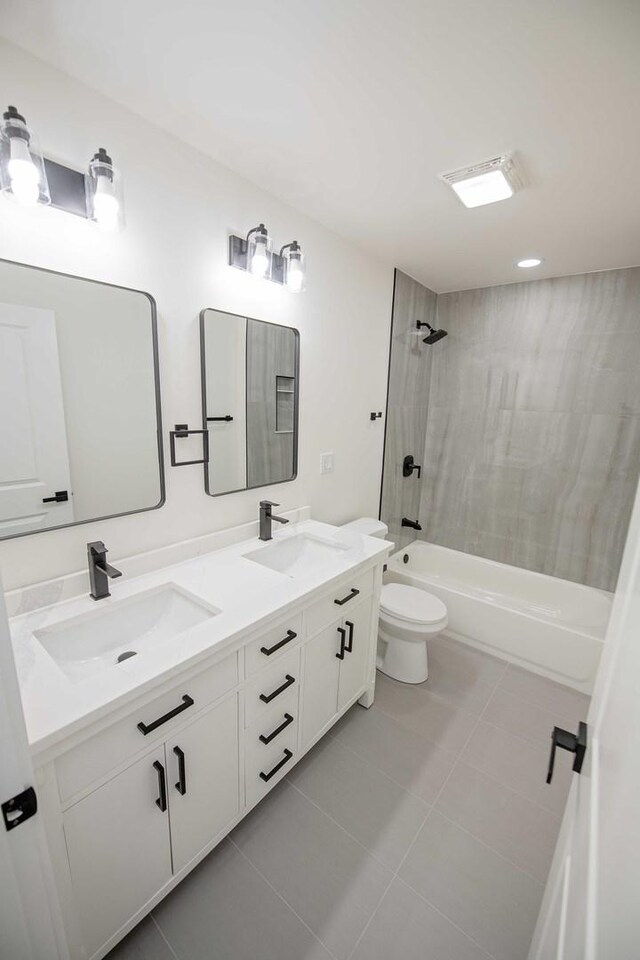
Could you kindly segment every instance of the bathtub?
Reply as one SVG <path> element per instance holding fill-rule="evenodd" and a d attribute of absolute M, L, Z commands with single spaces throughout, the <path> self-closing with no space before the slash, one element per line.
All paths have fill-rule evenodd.
<path fill-rule="evenodd" d="M 591 693 L 601 653 L 612 603 L 613 595 L 601 590 L 493 561 L 422 541 L 416 541 L 389 558 L 385 581 L 408 584 L 427 591 L 442 599 L 448 608 L 448 635 L 586 693 Z"/>

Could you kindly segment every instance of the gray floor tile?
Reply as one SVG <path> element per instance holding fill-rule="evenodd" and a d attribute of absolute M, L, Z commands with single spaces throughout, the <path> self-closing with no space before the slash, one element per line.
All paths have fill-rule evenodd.
<path fill-rule="evenodd" d="M 334 739 L 323 741 L 321 750 L 315 750 L 308 762 L 302 761 L 291 773 L 289 779 L 300 790 L 392 870 L 396 870 L 425 819 L 430 808 L 419 799 L 405 790 L 380 771 L 356 755 L 339 741 Z"/>
<path fill-rule="evenodd" d="M 417 685 L 415 689 L 424 689 L 446 700 L 455 706 L 477 715 L 481 713 L 505 671 L 505 662 L 444 636 L 440 636 L 429 642 L 428 649 L 429 678 L 423 685 Z"/>
<path fill-rule="evenodd" d="M 433 803 L 455 763 L 456 755 L 439 747 L 426 737 L 412 732 L 390 716 L 375 706 L 366 711 L 356 704 L 334 728 L 336 738 L 371 763 L 429 804 Z"/>
<path fill-rule="evenodd" d="M 390 960 L 395 957 L 405 960 L 488 960 L 488 955 L 437 911 L 396 877 L 353 955 L 353 960 Z"/>
<path fill-rule="evenodd" d="M 499 688 L 523 700 L 529 701 L 553 714 L 569 718 L 575 724 L 586 719 L 590 701 L 590 697 L 577 691 L 518 667 L 510 664 L 504 676 L 500 682 Z"/>
<path fill-rule="evenodd" d="M 559 750 L 552 784 L 546 785 L 546 780 L 550 743 L 548 749 L 519 737 L 514 736 L 481 720 L 462 755 L 462 759 L 471 766 L 487 774 L 526 798 L 560 815 L 563 811 L 571 780 L 571 756 Z"/>
<path fill-rule="evenodd" d="M 535 704 L 506 692 L 502 689 L 498 689 L 491 698 L 486 708 L 482 719 L 511 733 L 529 740 L 543 747 L 549 746 L 552 730 L 555 725 L 571 729 L 573 720 L 558 712 L 552 713 Z"/>
<path fill-rule="evenodd" d="M 391 872 L 376 860 L 359 844 L 285 780 L 234 830 L 232 838 L 262 873 L 334 955 L 341 960 L 349 955 L 376 907 L 392 876 Z"/>
<path fill-rule="evenodd" d="M 477 721 L 477 716 L 456 708 L 446 701 L 424 690 L 392 680 L 378 673 L 375 700 L 376 707 L 391 716 L 404 726 L 416 733 L 426 736 L 440 747 L 458 753 L 466 742 Z"/>
<path fill-rule="evenodd" d="M 141 921 L 107 956 L 104 960 L 176 960 L 175 955 L 166 943 L 152 919 L 148 917 Z"/>
<path fill-rule="evenodd" d="M 329 960 L 329 955 L 289 908 L 228 839 L 215 849 L 153 912 L 164 935 L 180 960 L 254 960 L 259 957 L 263 960 Z M 149 955 L 149 960 L 159 960 L 164 954 Z"/>
<path fill-rule="evenodd" d="M 543 885 L 514 866 L 478 840 L 434 811 L 429 817 L 400 870 L 401 878 L 498 960 L 525 960 L 528 950 L 543 893 Z"/>
<path fill-rule="evenodd" d="M 542 882 L 546 880 L 560 826 L 560 817 L 526 799 L 500 783 L 461 761 L 453 771 L 438 801 L 436 809 Z"/>

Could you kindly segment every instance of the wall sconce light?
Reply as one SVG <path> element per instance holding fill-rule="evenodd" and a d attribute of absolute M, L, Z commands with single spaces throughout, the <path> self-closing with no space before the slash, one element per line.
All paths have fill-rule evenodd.
<path fill-rule="evenodd" d="M 42 153 L 35 135 L 15 106 L 9 106 L 4 113 L 0 129 L 0 190 L 24 205 L 49 204 L 56 208 L 96 222 L 102 228 L 112 231 L 118 228 L 122 221 L 122 205 L 118 179 L 111 160 L 104 148 L 100 148 L 91 161 L 86 174 L 45 157 Z"/>
<path fill-rule="evenodd" d="M 249 231 L 245 239 L 234 235 L 229 236 L 229 265 L 249 272 L 253 275 L 287 286 L 292 292 L 301 292 L 304 288 L 305 275 L 303 254 L 300 246 L 296 240 L 283 246 L 278 253 L 273 252 L 272 241 L 264 224 L 261 224 Z"/>

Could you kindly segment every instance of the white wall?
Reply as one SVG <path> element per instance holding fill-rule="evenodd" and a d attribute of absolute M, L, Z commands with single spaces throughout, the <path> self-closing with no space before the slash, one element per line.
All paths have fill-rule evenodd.
<path fill-rule="evenodd" d="M 144 290 L 157 298 L 165 449 L 168 461 L 167 430 L 179 421 L 201 426 L 198 313 L 207 306 L 298 327 L 301 335 L 301 427 L 299 477 L 291 483 L 213 499 L 205 496 L 201 467 L 167 468 L 167 502 L 161 510 L 0 543 L 0 564 L 6 590 L 84 567 L 87 540 L 105 539 L 111 559 L 253 519 L 262 494 L 290 507 L 310 503 L 317 518 L 338 522 L 360 514 L 377 515 L 384 423 L 369 421 L 369 410 L 384 410 L 393 270 L 219 165 L 61 73 L 0 40 L 0 87 L 7 102 L 15 103 L 38 132 L 46 154 L 81 169 L 99 146 L 106 146 L 123 172 L 127 227 L 113 238 L 101 234 L 89 223 L 50 209 L 23 211 L 3 199 L 0 220 L 0 256 Z M 297 238 L 308 257 L 307 291 L 298 297 L 274 284 L 259 281 L 226 265 L 228 233 L 242 233 L 263 220 L 280 244 Z M 320 477 L 319 460 L 323 451 L 335 451 L 335 473 Z M 181 442 L 184 459 L 199 455 L 195 439 Z"/>

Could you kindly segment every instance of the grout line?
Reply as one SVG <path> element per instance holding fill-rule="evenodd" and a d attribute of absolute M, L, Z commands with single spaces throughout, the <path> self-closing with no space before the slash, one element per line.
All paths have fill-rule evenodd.
<path fill-rule="evenodd" d="M 277 889 L 266 876 L 253 862 L 250 858 L 238 845 L 233 839 L 229 838 L 231 843 L 242 857 L 276 895 L 281 902 L 289 909 L 315 940 L 327 953 L 332 960 L 336 960 L 335 955 L 302 918 L 288 901 Z"/>
<path fill-rule="evenodd" d="M 180 960 L 180 959 L 162 930 L 152 911 L 149 915 L 159 934 L 161 938 L 165 943 L 170 951 L 175 960 Z"/>

